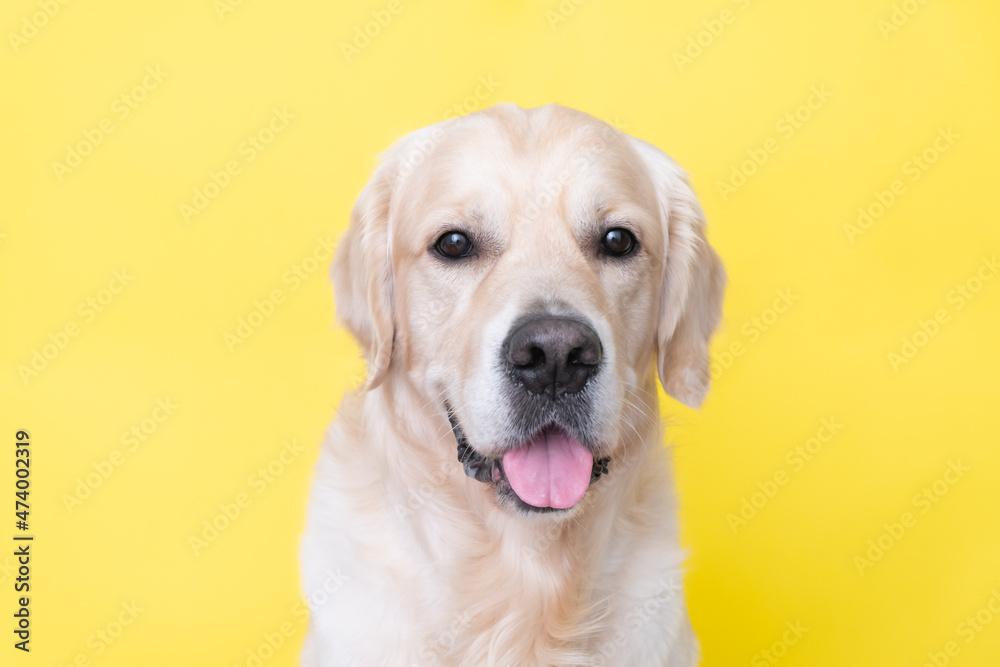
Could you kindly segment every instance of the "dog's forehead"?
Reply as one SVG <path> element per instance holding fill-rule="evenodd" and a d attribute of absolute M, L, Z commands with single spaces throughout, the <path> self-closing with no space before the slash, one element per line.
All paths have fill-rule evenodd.
<path fill-rule="evenodd" d="M 654 189 L 640 157 L 629 145 L 628 137 L 612 127 L 586 114 L 559 107 L 545 107 L 537 109 L 492 109 L 441 124 L 437 133 L 429 132 L 423 143 L 431 148 L 422 164 L 409 175 L 401 188 L 400 198 L 415 210 L 454 209 L 461 214 L 475 213 L 474 209 L 503 209 L 507 215 L 524 215 L 562 193 L 571 193 L 573 202 L 580 207 L 614 207 L 622 204 L 651 205 L 655 199 Z"/>

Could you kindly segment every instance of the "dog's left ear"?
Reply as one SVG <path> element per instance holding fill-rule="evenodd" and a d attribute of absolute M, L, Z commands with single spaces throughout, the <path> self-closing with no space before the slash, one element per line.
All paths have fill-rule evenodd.
<path fill-rule="evenodd" d="M 708 343 L 720 320 L 726 275 L 721 262 L 706 240 L 704 214 L 689 183 L 686 173 L 661 151 L 647 143 L 633 138 L 633 145 L 646 163 L 657 191 L 666 240 L 666 253 L 662 281 L 662 295 L 656 337 L 659 376 L 666 393 L 686 405 L 696 408 L 703 402 L 710 383 Z"/>
<path fill-rule="evenodd" d="M 353 208 L 349 228 L 339 242 L 331 269 L 331 277 L 334 284 L 337 317 L 355 337 L 364 351 L 367 363 L 366 389 L 372 389 L 381 383 L 390 365 L 394 334 L 392 295 L 392 277 L 388 234 L 391 195 L 397 171 L 395 160 L 384 160 L 377 168 L 360 194 Z"/>

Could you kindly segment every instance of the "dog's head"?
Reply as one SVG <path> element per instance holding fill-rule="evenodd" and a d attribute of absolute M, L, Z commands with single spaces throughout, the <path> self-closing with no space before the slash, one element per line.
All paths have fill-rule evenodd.
<path fill-rule="evenodd" d="M 708 341 L 719 320 L 725 276 L 721 264 L 705 240 L 703 215 L 683 171 L 659 150 L 585 114 L 555 105 L 527 110 L 507 104 L 434 125 L 407 136 L 390 149 L 359 197 L 332 267 L 338 315 L 364 348 L 369 366 L 368 387 L 376 387 L 390 374 L 418 390 L 431 409 L 449 417 L 465 469 L 502 503 L 524 511 L 556 511 L 576 506 L 590 485 L 638 434 L 636 424 L 656 411 L 653 374 L 654 361 L 666 392 L 691 407 L 701 404 L 709 385 Z"/>

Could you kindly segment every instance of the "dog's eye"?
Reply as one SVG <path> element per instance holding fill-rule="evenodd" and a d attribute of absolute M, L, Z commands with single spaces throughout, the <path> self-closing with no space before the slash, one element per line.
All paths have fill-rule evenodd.
<path fill-rule="evenodd" d="M 471 240 L 464 233 L 456 231 L 449 231 L 442 235 L 437 241 L 434 248 L 442 255 L 447 258 L 455 259 L 467 256 L 471 253 L 473 246 Z"/>
<path fill-rule="evenodd" d="M 634 235 L 629 231 L 623 228 L 615 228 L 607 231 L 601 241 L 601 251 L 608 255 L 618 257 L 624 256 L 632 252 L 636 246 L 636 240 Z"/>

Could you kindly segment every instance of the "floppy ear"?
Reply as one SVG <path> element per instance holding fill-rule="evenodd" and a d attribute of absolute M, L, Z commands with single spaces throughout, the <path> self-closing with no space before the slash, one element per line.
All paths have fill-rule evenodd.
<path fill-rule="evenodd" d="M 666 251 L 662 282 L 662 297 L 656 335 L 659 377 L 666 393 L 690 407 L 698 408 L 705 398 L 710 382 L 708 343 L 720 320 L 726 275 L 720 260 L 706 240 L 704 214 L 688 181 L 687 174 L 663 153 L 650 145 L 635 139 L 639 151 L 651 173 L 660 203 L 661 215 L 665 231 Z"/>
<path fill-rule="evenodd" d="M 395 162 L 390 160 L 380 165 L 361 192 L 352 210 L 350 226 L 339 242 L 331 268 L 331 275 L 335 290 L 335 303 L 338 320 L 355 336 L 366 356 L 368 377 L 364 389 L 372 389 L 381 383 L 389 367 L 394 337 L 392 281 L 389 241 L 390 198 L 396 173 Z"/>

